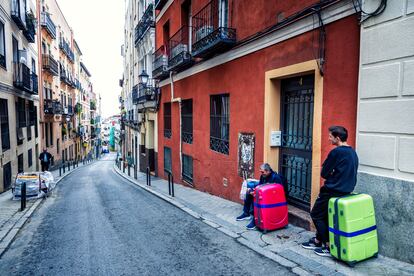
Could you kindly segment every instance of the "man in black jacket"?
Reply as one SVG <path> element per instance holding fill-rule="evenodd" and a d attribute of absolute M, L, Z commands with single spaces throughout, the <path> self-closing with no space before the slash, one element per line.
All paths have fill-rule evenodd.
<path fill-rule="evenodd" d="M 260 166 L 261 177 L 260 175 L 260 181 L 253 186 L 248 186 L 248 190 L 246 195 L 246 199 L 244 201 L 243 213 L 235 219 L 238 221 L 251 219 L 250 218 L 253 214 L 254 209 L 253 205 L 254 203 L 253 190 L 256 186 L 267 183 L 277 183 L 282 184 L 282 180 L 280 176 L 275 172 L 272 169 L 268 163 L 265 163 Z M 256 227 L 254 217 L 246 227 L 249 230 L 254 230 Z"/>
<path fill-rule="evenodd" d="M 316 228 L 316 236 L 301 245 L 307 249 L 313 249 L 315 253 L 321 256 L 330 256 L 329 245 L 329 237 L 328 206 L 330 198 L 343 196 L 350 193 L 354 190 L 357 180 L 358 158 L 356 153 L 353 148 L 346 143 L 348 136 L 347 130 L 341 126 L 333 126 L 329 128 L 329 139 L 332 144 L 336 146 L 328 155 L 322 166 L 321 176 L 325 179 L 324 186 L 321 187 L 319 195 L 311 211 L 311 217 Z"/>
<path fill-rule="evenodd" d="M 42 153 L 39 155 L 39 159 L 41 162 L 42 171 L 48 171 L 49 169 L 50 164 L 52 159 L 53 159 L 53 156 L 48 152 L 46 148 L 44 148 Z"/>

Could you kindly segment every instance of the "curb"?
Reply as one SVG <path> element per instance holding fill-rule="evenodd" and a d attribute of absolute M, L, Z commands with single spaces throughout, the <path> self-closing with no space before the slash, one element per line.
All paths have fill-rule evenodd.
<path fill-rule="evenodd" d="M 28 220 L 32 215 L 37 208 L 39 208 L 40 204 L 46 199 L 44 198 L 39 198 L 41 199 L 37 199 L 35 203 L 26 211 L 24 213 L 10 229 L 7 233 L 2 239 L 0 243 L 0 259 L 9 247 L 14 240 L 17 235 L 24 226 Z M 61 181 L 73 172 L 77 170 L 86 166 L 88 166 L 94 163 L 95 162 L 91 162 L 91 163 L 83 165 L 83 166 L 75 168 L 63 175 L 57 180 L 55 184 L 55 189 L 58 184 Z"/>
<path fill-rule="evenodd" d="M 295 274 L 300 275 L 310 275 L 312 274 L 303 269 L 297 264 L 271 251 L 265 249 L 240 236 L 237 232 L 232 231 L 225 227 L 206 218 L 179 202 L 152 189 L 145 185 L 138 182 L 123 174 L 115 164 L 113 170 L 120 176 L 129 182 L 145 190 L 180 209 L 196 219 L 201 221 L 207 225 L 217 230 L 230 237 L 240 244 L 273 261 L 290 270 Z"/>

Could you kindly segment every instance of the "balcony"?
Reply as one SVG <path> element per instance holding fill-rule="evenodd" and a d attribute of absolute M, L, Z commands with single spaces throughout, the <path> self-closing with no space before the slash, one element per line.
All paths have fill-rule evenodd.
<path fill-rule="evenodd" d="M 168 1 L 169 0 L 155 0 L 155 10 L 161 10 L 165 5 Z"/>
<path fill-rule="evenodd" d="M 96 110 L 96 102 L 94 101 L 90 101 L 90 110 Z"/>
<path fill-rule="evenodd" d="M 73 116 L 74 114 L 74 107 L 72 105 L 68 105 L 67 109 L 68 107 L 68 113 L 67 113 L 69 116 Z"/>
<path fill-rule="evenodd" d="M 52 115 L 59 114 L 63 114 L 63 109 L 62 105 L 58 100 L 46 99 L 44 101 L 44 111 L 45 115 Z"/>
<path fill-rule="evenodd" d="M 65 54 L 72 63 L 73 63 L 75 59 L 73 51 L 71 49 L 70 45 L 65 39 L 61 38 L 60 41 L 59 46 L 60 48 Z"/>
<path fill-rule="evenodd" d="M 34 95 L 37 95 L 38 93 L 38 76 L 34 73 L 32 71 L 31 75 L 31 79 L 32 91 Z"/>
<path fill-rule="evenodd" d="M 153 4 L 149 4 L 143 15 L 137 25 L 135 29 L 135 47 L 141 41 L 147 32 L 150 28 L 155 28 L 155 22 L 153 16 Z"/>
<path fill-rule="evenodd" d="M 17 88 L 27 92 L 32 92 L 31 77 L 31 73 L 29 67 L 22 63 L 13 62 L 13 85 Z"/>
<path fill-rule="evenodd" d="M 192 53 L 193 57 L 206 58 L 227 50 L 236 44 L 236 30 L 227 26 L 230 21 L 227 12 L 223 12 L 219 9 L 218 0 L 212 0 L 194 16 L 192 20 L 193 24 L 192 36 L 193 40 L 192 49 Z"/>
<path fill-rule="evenodd" d="M 43 54 L 42 57 L 43 69 L 44 69 L 54 76 L 58 76 L 59 74 L 59 67 L 58 62 L 54 60 L 52 56 L 47 54 Z"/>
<path fill-rule="evenodd" d="M 170 38 L 169 43 L 169 47 L 170 51 L 168 57 L 169 55 L 168 66 L 168 70 L 172 70 L 177 71 L 185 68 L 192 65 L 193 61 L 189 49 L 189 35 L 190 29 L 188 26 L 184 26 Z"/>
<path fill-rule="evenodd" d="M 149 108 L 156 108 L 158 104 L 158 102 L 160 90 L 155 84 L 155 80 L 154 79 L 150 79 L 147 85 L 145 85 L 141 83 L 138 85 L 138 96 L 136 100 L 135 101 L 136 103 L 141 105 L 143 105 L 138 107 L 138 109 Z"/>
<path fill-rule="evenodd" d="M 138 104 L 138 85 L 135 85 L 132 90 L 132 97 L 133 103 L 134 105 Z"/>
<path fill-rule="evenodd" d="M 12 0 L 11 15 L 12 19 L 21 30 L 24 31 L 26 30 L 26 5 L 25 1 L 16 0 Z"/>
<path fill-rule="evenodd" d="M 0 65 L 1 67 L 6 68 L 6 62 L 5 55 L 1 54 L 0 55 Z"/>
<path fill-rule="evenodd" d="M 27 14 L 26 17 L 26 28 L 23 32 L 24 37 L 25 36 L 29 43 L 33 43 L 35 42 L 36 28 L 36 21 L 33 15 L 31 14 Z"/>
<path fill-rule="evenodd" d="M 154 56 L 153 66 L 153 70 L 152 74 L 154 78 L 159 79 L 163 79 L 167 77 L 169 73 L 168 68 L 168 57 L 164 46 L 162 46 L 157 50 L 155 51 Z"/>
<path fill-rule="evenodd" d="M 50 36 L 54 39 L 56 38 L 56 27 L 52 20 L 51 19 L 49 13 L 45 12 L 42 12 L 41 15 L 41 26 L 48 32 Z"/>

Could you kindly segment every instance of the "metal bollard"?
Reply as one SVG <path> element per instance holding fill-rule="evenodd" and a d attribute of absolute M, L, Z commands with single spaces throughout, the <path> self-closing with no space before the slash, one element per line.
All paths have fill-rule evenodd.
<path fill-rule="evenodd" d="M 172 189 L 171 187 L 172 193 L 172 197 L 174 197 L 174 179 L 172 173 L 171 176 L 171 181 Z"/>
<path fill-rule="evenodd" d="M 123 173 L 125 173 L 125 163 L 123 162 L 122 161 Z"/>
<path fill-rule="evenodd" d="M 73 168 L 74 170 L 75 168 L 76 162 L 74 161 L 72 162 Z"/>
<path fill-rule="evenodd" d="M 149 177 L 149 167 L 147 167 L 146 172 L 146 182 L 147 186 L 150 186 L 149 180 L 150 182 Z"/>
<path fill-rule="evenodd" d="M 24 210 L 26 207 L 26 182 L 23 182 L 21 186 L 21 211 L 25 211 Z"/>
<path fill-rule="evenodd" d="M 63 175 L 62 174 L 62 169 L 63 168 L 59 167 L 59 176 Z"/>
<path fill-rule="evenodd" d="M 70 170 L 70 166 L 71 168 L 69 160 L 68 163 L 68 173 Z"/>
<path fill-rule="evenodd" d="M 131 167 L 129 163 L 128 164 L 128 176 L 130 176 L 130 167 Z"/>
<path fill-rule="evenodd" d="M 171 195 L 171 175 L 172 174 L 168 173 L 168 185 L 169 195 Z"/>
<path fill-rule="evenodd" d="M 62 168 L 63 166 L 63 174 L 65 174 L 65 165 L 64 162 Z"/>
<path fill-rule="evenodd" d="M 138 176 L 137 172 L 138 174 L 137 169 L 137 165 L 135 165 L 134 168 L 134 177 L 136 180 Z"/>

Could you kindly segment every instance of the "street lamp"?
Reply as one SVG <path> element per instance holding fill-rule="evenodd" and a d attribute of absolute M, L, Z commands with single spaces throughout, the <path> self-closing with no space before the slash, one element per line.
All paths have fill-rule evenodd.
<path fill-rule="evenodd" d="M 139 83 L 141 83 L 145 86 L 147 85 L 149 77 L 147 73 L 146 73 L 144 69 L 141 74 L 137 77 L 139 77 Z"/>

